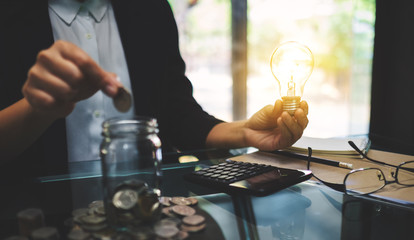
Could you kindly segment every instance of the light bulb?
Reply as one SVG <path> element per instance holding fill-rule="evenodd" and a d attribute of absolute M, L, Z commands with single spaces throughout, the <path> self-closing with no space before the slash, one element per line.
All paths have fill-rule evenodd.
<path fill-rule="evenodd" d="M 279 85 L 279 90 L 283 103 L 283 111 L 287 111 L 292 116 L 298 107 L 299 108 L 305 85 L 313 70 L 314 64 L 314 58 L 312 53 L 308 47 L 298 42 L 290 41 L 282 44 L 274 50 L 271 57 L 270 64 L 272 73 Z"/>

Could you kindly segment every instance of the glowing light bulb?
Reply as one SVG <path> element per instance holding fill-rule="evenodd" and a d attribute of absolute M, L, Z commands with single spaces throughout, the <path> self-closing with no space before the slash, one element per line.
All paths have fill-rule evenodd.
<path fill-rule="evenodd" d="M 283 110 L 288 112 L 292 116 L 298 107 L 299 108 L 305 85 L 313 70 L 314 64 L 314 58 L 312 53 L 308 47 L 297 42 L 291 41 L 282 44 L 274 50 L 271 57 L 270 64 L 272 73 L 279 85 L 279 90 L 283 103 Z"/>

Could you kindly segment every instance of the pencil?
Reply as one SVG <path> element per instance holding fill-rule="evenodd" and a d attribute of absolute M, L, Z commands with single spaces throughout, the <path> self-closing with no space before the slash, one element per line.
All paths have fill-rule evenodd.
<path fill-rule="evenodd" d="M 321 158 L 311 157 L 311 161 L 317 163 L 338 167 L 349 169 L 353 169 L 353 165 L 349 163 L 342 162 L 331 160 Z M 308 156 L 306 155 L 290 152 L 284 151 L 272 151 L 272 153 L 274 153 L 286 156 L 293 157 L 297 159 L 305 160 L 308 161 Z"/>

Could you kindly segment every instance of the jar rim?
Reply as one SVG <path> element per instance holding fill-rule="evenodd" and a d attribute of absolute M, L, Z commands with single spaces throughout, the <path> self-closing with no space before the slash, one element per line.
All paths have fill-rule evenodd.
<path fill-rule="evenodd" d="M 157 119 L 155 118 L 144 116 L 136 116 L 132 117 L 115 117 L 107 119 L 102 123 L 102 128 L 107 128 L 111 126 L 121 125 L 128 124 L 134 124 L 145 125 L 151 127 L 158 127 Z"/>

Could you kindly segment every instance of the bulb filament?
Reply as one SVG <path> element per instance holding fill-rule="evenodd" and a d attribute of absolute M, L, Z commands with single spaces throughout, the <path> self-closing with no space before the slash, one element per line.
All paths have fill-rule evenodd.
<path fill-rule="evenodd" d="M 293 80 L 293 75 L 291 75 L 291 78 L 289 82 L 288 83 L 288 89 L 287 96 L 295 96 L 295 82 Z"/>

